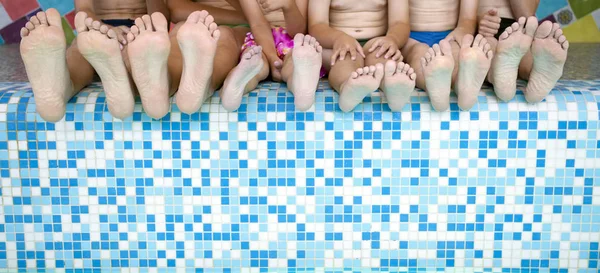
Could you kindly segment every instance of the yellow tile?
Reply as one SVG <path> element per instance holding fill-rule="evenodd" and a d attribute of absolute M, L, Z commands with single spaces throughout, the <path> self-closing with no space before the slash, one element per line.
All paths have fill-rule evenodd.
<path fill-rule="evenodd" d="M 571 43 L 600 43 L 600 31 L 593 18 L 592 15 L 587 15 L 568 26 L 563 29 L 564 34 Z"/>

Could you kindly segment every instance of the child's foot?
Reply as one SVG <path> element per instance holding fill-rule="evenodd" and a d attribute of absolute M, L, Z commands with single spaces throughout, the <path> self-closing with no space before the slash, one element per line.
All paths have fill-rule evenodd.
<path fill-rule="evenodd" d="M 566 61 L 569 44 L 558 24 L 544 21 L 536 31 L 531 50 L 533 55 L 533 68 L 529 78 L 528 84 L 524 93 L 527 101 L 531 103 L 539 102 L 550 92 L 562 75 L 564 65 Z"/>
<path fill-rule="evenodd" d="M 448 41 L 442 40 L 439 45 L 435 44 L 426 54 L 421 60 L 426 87 L 430 100 L 434 109 L 441 112 L 446 111 L 449 107 L 449 103 L 452 80 L 452 75 L 454 67 L 454 61 L 451 47 Z"/>
<path fill-rule="evenodd" d="M 320 74 L 320 70 L 322 65 L 322 48 L 316 40 L 315 38 L 308 35 L 297 34 L 294 39 L 294 48 L 292 53 L 293 63 L 293 82 L 290 83 L 290 89 L 294 93 L 296 110 L 306 111 L 314 104 L 315 96 Z"/>
<path fill-rule="evenodd" d="M 170 42 L 168 32 L 168 24 L 166 18 L 161 13 L 157 12 L 150 15 L 145 15 L 135 20 L 135 25 L 131 27 L 131 32 L 127 35 L 128 43 L 128 54 L 131 67 L 132 76 L 139 92 L 144 110 L 152 118 L 159 119 L 166 115 L 170 109 L 169 94 L 169 82 L 167 64 L 168 57 L 170 53 Z"/>
<path fill-rule="evenodd" d="M 262 58 L 262 47 L 258 46 L 254 46 L 247 49 L 243 55 L 239 64 L 231 72 L 224 83 L 221 96 L 221 102 L 224 108 L 229 111 L 234 111 L 238 109 L 241 103 L 242 97 L 244 94 L 245 88 L 249 81 L 255 77 L 261 70 L 265 64 Z"/>
<path fill-rule="evenodd" d="M 134 101 L 131 83 L 121 53 L 122 45 L 118 42 L 116 33 L 105 25 L 98 21 L 94 21 L 83 12 L 79 12 L 76 16 L 75 21 L 76 28 L 78 32 L 77 41 L 79 51 L 92 66 L 100 77 L 102 81 L 106 95 L 109 111 L 115 117 L 121 119 L 128 117 L 133 113 L 134 105 Z"/>
<path fill-rule="evenodd" d="M 509 101 L 516 95 L 516 83 L 518 75 L 518 69 L 522 58 L 530 49 L 534 34 L 538 26 L 538 21 L 534 16 L 527 19 L 522 16 L 519 20 L 506 29 L 499 38 L 499 42 L 496 51 L 496 57 L 493 62 L 492 75 L 491 79 L 493 84 L 496 95 L 503 101 Z"/>
<path fill-rule="evenodd" d="M 339 106 L 342 111 L 347 112 L 351 111 L 360 103 L 361 103 L 366 96 L 377 90 L 381 83 L 384 73 L 384 68 L 382 64 L 378 64 L 375 66 L 370 66 L 362 68 L 359 68 L 351 74 L 350 78 L 342 85 L 340 89 Z"/>
<path fill-rule="evenodd" d="M 176 102 L 180 110 L 185 113 L 193 113 L 199 110 L 202 104 L 211 94 L 208 94 L 214 90 L 209 90 L 213 71 L 213 65 L 220 33 L 217 26 L 214 22 L 214 18 L 205 11 L 198 11 L 191 13 L 186 22 L 180 28 L 177 34 L 177 38 L 184 60 L 183 71 L 180 85 L 176 97 Z"/>
<path fill-rule="evenodd" d="M 37 111 L 44 120 L 51 122 L 59 121 L 65 114 L 66 93 L 71 94 L 73 89 L 66 61 L 66 41 L 62 27 L 61 18 L 57 10 L 50 9 L 45 12 L 39 12 L 34 16 L 30 20 L 21 31 L 22 40 L 20 46 L 21 55 L 25 65 L 27 74 L 32 86 Z"/>
<path fill-rule="evenodd" d="M 408 101 L 415 87 L 416 74 L 409 64 L 406 64 L 402 62 L 398 63 L 394 61 L 390 60 L 385 63 L 383 82 L 382 80 L 381 88 L 385 95 L 389 106 L 391 110 L 397 112 L 401 111 L 404 106 Z"/>
<path fill-rule="evenodd" d="M 459 68 L 457 85 L 458 105 L 463 110 L 468 110 L 472 108 L 477 101 L 478 94 L 489 71 L 493 54 L 487 41 L 482 35 L 477 35 L 474 39 L 472 35 L 468 34 L 463 37 L 462 46 L 459 55 Z"/>

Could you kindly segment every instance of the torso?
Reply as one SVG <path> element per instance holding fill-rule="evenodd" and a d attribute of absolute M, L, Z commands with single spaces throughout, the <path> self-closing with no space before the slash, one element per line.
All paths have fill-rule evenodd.
<path fill-rule="evenodd" d="M 480 17 L 486 14 L 490 9 L 494 8 L 498 9 L 498 15 L 503 18 L 509 18 L 514 19 L 510 5 L 509 1 L 507 0 L 480 0 L 479 3 L 478 13 L 478 17 Z"/>
<path fill-rule="evenodd" d="M 225 0 L 196 0 L 193 2 L 200 2 L 209 6 L 219 8 L 230 10 L 234 10 L 234 7 Z"/>
<path fill-rule="evenodd" d="M 459 14 L 460 0 L 410 0 L 409 4 L 410 6 L 410 19 L 411 31 L 445 31 L 454 29 L 458 22 Z"/>
<path fill-rule="evenodd" d="M 330 26 L 335 29 L 342 31 L 358 40 L 364 40 L 385 35 L 388 27 L 388 15 L 387 0 L 331 0 L 329 16 Z M 315 2 L 320 0 L 311 0 Z M 399 1 L 397 0 L 389 0 L 392 1 Z"/>
<path fill-rule="evenodd" d="M 97 16 L 101 19 L 135 19 L 144 15 L 147 14 L 146 0 L 94 0 L 94 10 Z"/>

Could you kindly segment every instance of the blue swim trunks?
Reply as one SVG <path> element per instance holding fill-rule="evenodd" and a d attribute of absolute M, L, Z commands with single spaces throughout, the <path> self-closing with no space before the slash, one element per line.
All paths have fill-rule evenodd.
<path fill-rule="evenodd" d="M 445 38 L 446 38 L 447 35 L 451 33 L 451 29 L 447 31 L 433 32 L 427 32 L 411 31 L 410 35 L 410 39 L 411 38 L 419 42 L 424 43 L 431 47 L 432 46 L 438 43 Z"/>

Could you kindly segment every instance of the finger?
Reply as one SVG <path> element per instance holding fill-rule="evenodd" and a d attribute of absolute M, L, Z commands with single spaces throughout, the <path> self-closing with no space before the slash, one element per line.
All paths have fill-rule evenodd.
<path fill-rule="evenodd" d="M 340 51 L 340 55 L 339 60 L 341 61 L 345 60 L 345 57 L 348 52 L 348 50 L 349 49 L 345 48 Z"/>
<path fill-rule="evenodd" d="M 378 58 L 385 53 L 390 49 L 392 45 L 388 43 L 389 44 L 384 44 L 377 53 L 376 56 Z"/>
<path fill-rule="evenodd" d="M 393 56 L 391 56 L 391 59 L 395 61 L 401 61 L 402 58 L 403 60 L 403 57 L 400 50 L 397 50 Z"/>
<path fill-rule="evenodd" d="M 340 52 L 338 51 L 336 51 L 332 54 L 331 59 L 331 65 L 333 66 L 335 63 L 338 57 Z"/>
<path fill-rule="evenodd" d="M 356 61 L 357 53 L 356 49 L 352 48 L 354 49 L 350 49 L 351 58 L 354 62 L 355 59 Z"/>
<path fill-rule="evenodd" d="M 358 53 L 364 58 L 366 58 L 366 56 L 363 50 L 363 48 L 357 40 L 355 43 L 356 46 L 354 47 L 356 48 Z"/>
<path fill-rule="evenodd" d="M 371 47 L 370 46 L 369 53 L 370 53 L 374 51 L 375 51 L 376 48 L 381 45 L 382 41 L 382 39 L 379 39 L 375 41 Z"/>

